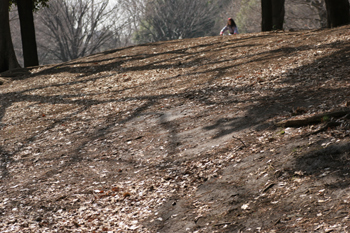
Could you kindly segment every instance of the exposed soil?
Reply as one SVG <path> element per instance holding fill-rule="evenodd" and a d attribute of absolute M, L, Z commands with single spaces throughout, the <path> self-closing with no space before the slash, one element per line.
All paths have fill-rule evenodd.
<path fill-rule="evenodd" d="M 19 70 L 3 73 L 0 78 L 0 154 L 1 158 L 0 205 L 0 232 L 350 232 L 350 121 L 349 117 L 350 93 L 350 26 L 332 29 L 291 32 L 275 32 L 199 38 L 154 43 L 112 50 L 65 63 Z"/>

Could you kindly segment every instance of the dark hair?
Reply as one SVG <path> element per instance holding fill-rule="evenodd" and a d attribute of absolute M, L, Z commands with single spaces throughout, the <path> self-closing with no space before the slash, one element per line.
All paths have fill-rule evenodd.
<path fill-rule="evenodd" d="M 229 18 L 227 22 L 227 26 L 236 27 L 236 24 L 232 18 Z"/>

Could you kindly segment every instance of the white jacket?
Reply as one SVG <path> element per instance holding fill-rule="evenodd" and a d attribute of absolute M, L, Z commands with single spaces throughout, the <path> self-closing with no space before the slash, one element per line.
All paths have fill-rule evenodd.
<path fill-rule="evenodd" d="M 230 35 L 234 34 L 238 34 L 238 30 L 237 26 L 235 27 L 227 26 L 227 25 L 220 31 L 220 35 L 223 35 L 224 32 L 228 30 L 229 30 Z"/>

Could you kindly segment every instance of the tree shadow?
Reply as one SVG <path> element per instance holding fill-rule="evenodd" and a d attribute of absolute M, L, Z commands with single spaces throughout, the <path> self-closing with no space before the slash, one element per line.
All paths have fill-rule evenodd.
<path fill-rule="evenodd" d="M 293 47 L 292 45 L 277 49 L 256 54 L 245 53 L 240 57 L 229 60 L 247 59 L 232 65 L 224 63 L 230 59 L 218 59 L 198 58 L 199 54 L 211 52 L 214 48 L 219 53 L 228 50 L 235 52 L 239 49 L 247 49 L 259 43 L 263 47 L 264 42 L 257 42 L 256 39 L 265 40 L 274 38 L 274 34 L 266 34 L 266 35 L 237 38 L 215 38 L 214 42 L 210 41 L 196 45 L 190 45 L 194 40 L 186 40 L 187 44 L 181 48 L 154 53 L 153 47 L 177 45 L 178 41 L 162 42 L 119 49 L 90 56 L 91 61 L 82 61 L 78 60 L 56 65 L 30 76 L 53 75 L 63 72 L 86 75 L 85 80 L 78 76 L 75 81 L 44 85 L 16 92 L 1 93 L 0 123 L 3 128 L 3 119 L 6 112 L 14 103 L 25 101 L 36 103 L 75 105 L 75 111 L 55 120 L 42 129 L 22 139 L 23 145 L 10 153 L 0 148 L 2 161 L 1 170 L 3 177 L 11 178 L 5 164 L 14 163 L 13 156 L 30 143 L 39 135 L 64 123 L 73 120 L 81 113 L 92 107 L 102 104 L 131 102 L 136 100 L 142 102 L 135 107 L 121 110 L 119 114 L 112 113 L 102 118 L 101 124 L 85 134 L 84 139 L 77 141 L 77 145 L 68 151 L 71 156 L 69 162 L 59 168 L 54 168 L 50 170 L 53 175 L 63 168 L 71 168 L 76 164 L 85 160 L 84 155 L 80 152 L 92 141 L 109 137 L 112 132 L 120 132 L 114 128 L 116 124 L 124 124 L 129 123 L 141 116 L 155 114 L 159 115 L 157 123 L 167 132 L 166 138 L 170 141 L 167 149 L 169 154 L 177 154 L 179 145 L 181 126 L 165 114 L 163 110 L 158 110 L 154 112 L 153 108 L 167 99 L 176 100 L 190 101 L 197 105 L 207 106 L 216 105 L 225 109 L 227 113 L 239 103 L 249 103 L 243 115 L 225 116 L 218 114 L 210 124 L 202 126 L 204 131 L 215 131 L 215 136 L 209 140 L 217 139 L 246 129 L 261 130 L 274 126 L 272 120 L 275 117 L 290 111 L 294 107 L 316 105 L 329 98 L 335 90 L 326 85 L 320 89 L 310 89 L 303 91 L 297 90 L 303 85 L 304 73 L 323 77 L 318 82 L 328 79 L 329 64 L 335 65 L 340 64 L 337 68 L 340 75 L 349 68 L 343 66 L 349 58 L 350 44 L 335 42 L 325 46 L 340 48 L 338 52 L 316 60 L 312 63 L 286 71 L 278 82 L 296 86 L 291 91 L 283 87 L 270 89 L 271 96 L 262 96 L 257 93 L 253 93 L 257 87 L 249 86 L 239 87 L 218 85 L 210 86 L 215 80 L 228 76 L 235 77 L 240 71 L 230 71 L 244 65 L 255 65 L 262 62 L 267 66 L 255 68 L 259 69 L 266 68 L 269 63 L 277 62 L 279 58 L 296 54 L 301 51 L 306 51 L 312 49 L 313 45 Z M 213 76 L 191 90 L 183 90 L 178 93 L 159 94 L 155 93 L 132 95 L 127 94 L 114 98 L 110 97 L 103 100 L 85 99 L 78 99 L 80 93 L 62 95 L 44 96 L 37 94 L 27 94 L 32 91 L 43 90 L 50 87 L 64 87 L 91 81 L 102 80 L 111 75 L 104 75 L 94 76 L 102 70 L 109 70 L 120 67 L 127 62 L 136 62 L 142 59 L 150 59 L 159 58 L 170 53 L 171 58 L 155 60 L 146 65 L 137 65 L 116 70 L 116 74 L 122 74 L 132 71 L 144 71 L 152 69 L 167 69 L 177 67 L 188 68 L 197 63 L 198 67 L 183 75 L 176 75 L 149 82 L 149 85 L 156 86 L 161 83 L 167 83 L 174 79 L 187 77 L 191 79 L 193 75 Z M 311 167 L 303 167 L 301 160 L 295 168 L 315 173 L 319 163 L 326 164 L 328 157 L 323 156 L 322 161 L 313 160 L 318 156 L 309 155 L 306 160 L 311 161 Z M 142 88 L 142 84 L 115 90 L 110 92 L 116 95 L 133 89 Z M 107 63 L 105 64 L 94 64 L 99 68 L 94 71 L 85 71 L 80 67 L 72 67 L 76 65 L 83 65 L 87 67 L 92 63 Z M 113 57 L 116 52 L 128 53 L 133 48 L 140 50 L 129 55 Z M 251 93 L 251 98 L 247 100 L 239 100 L 238 94 Z M 335 89 L 339 93 L 348 93 L 348 87 Z M 340 162 L 345 152 L 335 154 Z M 337 168 L 342 164 L 337 161 L 332 167 Z M 348 149 L 348 145 L 340 147 L 340 151 Z M 177 158 L 169 158 L 166 162 L 176 161 Z M 218 64 L 225 64 L 221 67 L 210 67 Z M 167 206 L 160 207 L 163 212 L 167 210 Z M 181 60 L 181 64 L 176 65 L 176 59 Z M 248 190 L 243 190 L 247 195 L 251 195 Z M 210 66 L 206 69 L 202 68 L 204 64 Z M 98 94 L 87 94 L 91 97 Z M 315 154 L 326 153 L 322 151 Z M 191 56 L 188 60 L 185 56 Z M 152 109 L 152 113 L 147 111 Z M 209 115 L 211 110 L 207 110 Z M 167 62 L 171 64 L 163 64 Z"/>
<path fill-rule="evenodd" d="M 338 48 L 337 52 L 319 58 L 309 64 L 303 65 L 285 72 L 279 82 L 283 84 L 293 85 L 294 89 L 288 90 L 283 87 L 273 89 L 273 93 L 269 96 L 255 96 L 246 102 L 251 102 L 244 115 L 240 117 L 223 117 L 219 118 L 211 124 L 202 128 L 208 131 L 217 131 L 215 139 L 249 128 L 258 131 L 269 128 L 275 129 L 273 118 L 282 114 L 291 117 L 292 108 L 302 107 L 317 106 L 328 100 L 334 100 L 333 105 L 340 106 L 344 100 L 338 96 L 349 96 L 349 87 L 345 86 L 334 88 L 326 83 L 330 80 L 348 79 L 349 69 L 348 63 L 350 54 L 350 44 L 346 42 L 331 42 L 318 48 L 323 49 L 331 47 Z M 324 141 L 320 140 L 305 154 L 291 159 L 293 164 L 291 174 L 301 171 L 302 176 L 314 176 L 317 180 L 327 176 L 336 177 L 337 182 L 332 178 L 325 181 L 330 189 L 344 189 L 348 187 L 350 182 L 348 178 L 350 167 L 350 144 L 346 142 L 341 144 L 335 143 L 325 148 L 321 146 Z M 198 198 L 193 199 L 193 202 L 184 203 L 184 199 L 174 195 L 156 211 L 165 220 L 154 224 L 144 223 L 155 227 L 151 230 L 166 232 L 173 232 L 172 226 L 176 228 L 176 232 L 180 232 L 187 228 L 194 230 L 204 229 L 211 220 L 217 221 L 217 215 L 224 213 L 211 212 L 202 217 L 203 223 L 192 214 L 193 203 L 197 202 Z M 228 221 L 223 221 L 223 225 L 229 225 L 229 227 L 221 232 L 241 231 L 247 227 L 259 226 L 263 225 L 285 230 L 290 228 L 282 226 L 274 226 L 280 221 L 282 213 L 297 212 L 296 206 L 289 206 L 284 202 L 280 205 L 266 205 L 276 209 L 277 215 L 265 214 L 269 219 L 260 219 L 260 222 L 252 220 L 251 225 L 244 223 L 238 219 L 244 219 L 239 215 L 243 202 L 237 201 L 230 203 L 232 211 L 228 216 L 235 216 Z M 231 194 L 235 195 L 240 194 L 243 199 L 254 196 L 258 190 L 250 190 L 241 185 L 236 187 L 229 182 L 225 184 L 218 183 L 211 186 L 205 182 L 206 191 L 205 203 L 215 200 L 221 200 L 221 195 Z M 253 63 L 257 61 L 265 61 L 276 60 L 281 57 L 313 49 L 313 45 L 295 47 L 287 47 L 268 52 L 260 58 L 255 58 L 247 63 Z M 220 102 L 208 101 L 209 97 L 207 93 L 217 93 L 219 89 L 234 93 L 242 91 L 237 89 L 217 86 L 216 89 L 205 89 L 203 96 L 193 99 L 201 103 L 221 105 L 227 108 L 234 107 L 239 101 L 231 99 Z M 218 76 L 227 75 L 228 67 L 223 67 Z M 310 79 L 310 88 L 305 88 L 305 79 Z M 312 88 L 317 83 L 325 84 L 318 89 Z M 254 211 L 248 211 L 254 220 Z M 173 217 L 180 214 L 179 218 Z M 327 108 L 333 108 L 330 104 Z M 331 74 L 340 75 L 335 77 Z M 337 92 L 338 98 L 334 97 Z M 233 177 L 235 172 L 233 168 Z"/>
<path fill-rule="evenodd" d="M 0 148 L 0 171 L 1 177 L 0 179 L 3 179 L 9 176 L 9 172 L 7 168 L 7 165 L 13 163 L 13 160 L 11 154 L 5 150 L 1 147 Z"/>
<path fill-rule="evenodd" d="M 350 182 L 347 178 L 348 178 L 350 170 L 350 143 L 348 142 L 338 143 L 332 144 L 326 147 L 323 145 L 327 140 L 321 140 L 317 142 L 310 148 L 296 159 L 295 168 L 296 171 L 302 171 L 306 175 L 311 175 L 322 179 L 328 175 L 333 176 L 344 179 L 345 180 L 335 183 L 331 183 L 329 184 L 335 188 L 343 188 L 347 187 Z"/>
<path fill-rule="evenodd" d="M 248 43 L 257 39 L 269 39 L 274 37 L 274 33 L 256 36 L 246 36 L 242 38 L 233 38 L 224 39 L 226 44 L 222 46 L 223 42 L 222 38 L 215 38 L 215 42 L 205 44 L 191 45 L 171 51 L 167 50 L 159 53 L 153 53 L 152 48 L 172 44 L 176 44 L 180 41 L 170 41 L 160 42 L 135 46 L 113 50 L 90 56 L 93 63 L 110 62 L 105 65 L 98 65 L 99 69 L 104 69 L 120 65 L 126 62 L 152 58 L 166 54 L 172 54 L 179 55 L 168 59 L 151 63 L 145 66 L 135 66 L 124 69 L 118 73 L 124 73 L 135 70 L 163 69 L 172 68 L 174 64 L 166 65 L 157 64 L 186 56 L 198 57 L 200 53 L 209 52 L 215 47 L 218 52 L 230 49 L 234 51 L 238 48 L 249 48 L 257 43 Z M 244 129 L 245 125 L 253 120 L 252 124 L 259 124 L 280 113 L 285 107 L 280 104 L 275 102 L 276 96 L 273 95 L 268 97 L 258 97 L 254 99 L 258 104 L 251 106 L 246 115 L 242 118 L 227 118 L 219 119 L 212 125 L 205 127 L 205 129 L 210 130 L 218 129 L 218 137 L 223 136 Z M 249 60 L 242 63 L 237 63 L 234 67 L 230 66 L 226 66 L 218 68 L 209 68 L 204 71 L 193 71 L 193 73 L 187 73 L 188 76 L 195 74 L 205 74 L 213 72 L 219 72 L 210 82 L 225 75 L 229 69 L 243 65 L 251 64 L 264 61 L 276 60 L 284 56 L 292 55 L 301 51 L 309 50 L 313 46 L 303 46 L 301 47 L 286 47 L 257 54 L 245 55 L 239 59 L 243 58 Z M 72 82 L 51 85 L 30 89 L 16 94 L 20 96 L 17 100 L 32 100 L 33 102 L 54 103 L 71 103 L 90 106 L 99 104 L 104 102 L 98 101 L 90 101 L 87 103 L 84 101 L 68 101 L 75 95 L 54 97 L 49 100 L 44 97 L 27 95 L 23 94 L 27 91 L 42 89 L 49 87 L 57 87 L 92 81 L 104 78 L 108 76 L 100 76 L 83 80 L 79 80 Z M 298 68 L 298 71 L 308 70 L 315 65 L 321 74 L 325 70 L 318 67 L 328 67 L 327 63 L 335 57 L 339 58 L 340 55 L 344 62 L 350 47 L 344 45 L 343 51 L 315 61 L 313 65 Z M 192 93 L 183 93 L 181 97 L 188 98 L 193 98 L 198 102 L 208 105 L 213 104 L 236 104 L 237 100 L 226 101 L 223 103 L 210 101 L 210 97 L 203 93 L 196 96 L 192 94 L 200 90 L 197 90 Z M 137 54 L 129 56 L 125 59 L 121 57 L 101 59 L 96 59 L 99 57 L 103 58 L 105 55 L 128 51 L 135 48 L 146 51 L 144 54 Z M 51 68 L 47 69 L 31 76 L 34 77 L 49 73 L 53 75 L 66 70 L 66 64 L 59 64 Z M 206 88 L 207 93 L 214 93 L 225 88 L 225 92 L 239 93 L 243 89 L 221 87 L 215 88 Z M 280 93 L 279 102 L 287 102 L 290 98 L 290 94 L 275 88 L 274 93 Z M 292 70 L 290 75 L 285 78 L 283 82 L 298 84 Z M 190 67 L 195 63 L 201 63 L 201 59 L 197 58 L 188 62 L 182 62 L 182 67 Z M 160 96 L 138 97 L 139 99 L 148 98 L 156 99 L 160 100 L 164 98 L 178 98 L 178 96 L 166 95 L 168 96 Z M 68 62 L 69 66 L 80 65 L 85 63 L 79 60 Z M 10 105 L 10 101 L 1 107 L 1 119 L 6 109 Z M 81 67 L 68 69 L 68 72 L 75 73 L 81 73 Z M 3 96 L 4 99 L 12 99 L 11 92 Z M 174 76 L 155 82 L 162 82 L 168 79 L 174 79 L 180 76 Z M 306 93 L 296 93 L 297 97 L 302 99 Z M 193 52 L 185 52 L 188 50 L 195 50 L 199 48 L 204 48 L 204 50 Z M 327 45 L 339 47 L 343 45 L 335 43 Z M 207 65 L 213 65 L 219 62 L 211 61 Z M 91 76 L 99 71 L 85 73 Z M 317 103 L 316 99 L 308 102 L 308 104 Z M 327 89 L 317 91 L 320 93 L 326 93 Z M 188 43 L 191 44 L 194 40 L 189 38 Z M 219 63 L 224 63 L 228 60 L 222 60 Z M 124 59 L 123 61 L 115 61 L 113 60 Z M 117 91 L 122 92 L 127 89 Z M 244 42 L 249 44 L 240 44 Z M 86 62 L 87 65 L 92 62 Z M 310 93 L 314 95 L 318 93 Z"/>
<path fill-rule="evenodd" d="M 322 48 L 333 47 L 340 48 L 337 52 L 316 60 L 310 64 L 286 71 L 284 76 L 280 82 L 282 84 L 284 83 L 295 86 L 291 91 L 284 88 L 274 88 L 272 96 L 256 96 L 248 101 L 257 103 L 250 105 L 244 117 L 239 118 L 223 118 L 219 119 L 211 125 L 204 128 L 208 130 L 218 130 L 217 137 L 219 137 L 239 131 L 247 127 L 251 127 L 255 125 L 256 129 L 269 127 L 273 127 L 273 122 L 267 123 L 265 122 L 284 112 L 291 113 L 294 108 L 301 107 L 316 106 L 324 101 L 328 100 L 333 97 L 334 93 L 338 93 L 344 96 L 349 95 L 349 91 L 348 87 L 342 87 L 335 89 L 325 85 L 330 78 L 334 81 L 349 78 L 342 76 L 350 71 L 346 64 L 350 55 L 350 44 L 337 42 L 326 45 L 323 45 Z M 290 52 L 295 53 L 299 51 L 311 49 L 313 46 L 305 46 L 296 48 L 285 48 L 272 51 L 271 54 L 266 53 L 265 60 L 276 59 L 283 56 L 287 56 Z M 317 83 L 325 83 L 321 88 L 315 89 L 312 87 Z M 332 103 L 339 106 L 345 100 L 337 98 L 337 102 Z M 330 70 L 336 70 L 334 73 L 340 76 L 334 77 L 329 75 Z M 309 88 L 305 88 L 305 80 L 309 79 Z M 258 61 L 253 59 L 252 63 Z M 233 87 L 231 91 L 236 92 Z"/>
<path fill-rule="evenodd" d="M 198 58 L 199 54 L 212 51 L 214 47 L 218 53 L 225 50 L 230 50 L 234 51 L 239 48 L 249 48 L 254 45 L 257 46 L 256 39 L 272 39 L 275 34 L 267 34 L 256 36 L 246 36 L 243 38 L 214 38 L 215 40 L 208 43 L 191 45 L 194 40 L 189 39 L 187 44 L 181 48 L 154 53 L 152 48 L 171 44 L 176 45 L 178 41 L 161 42 L 118 49 L 93 55 L 87 58 L 92 58 L 92 61 L 85 62 L 78 60 L 69 62 L 65 64 L 60 64 L 32 75 L 32 77 L 48 74 L 54 75 L 66 71 L 67 66 L 105 62 L 110 62 L 105 65 L 98 65 L 99 70 L 121 65 L 126 62 L 137 61 L 140 59 L 148 59 L 169 54 L 173 54 L 176 56 L 165 60 L 153 62 L 147 65 L 135 66 L 124 69 L 118 73 L 125 73 L 129 71 L 138 70 L 142 71 L 152 69 L 167 69 L 173 67 L 173 64 L 163 65 L 158 64 L 187 56 L 195 58 L 189 62 L 182 61 L 181 67 L 191 67 L 192 64 L 201 64 L 202 59 Z M 278 102 L 276 100 L 276 95 L 261 97 L 257 96 L 249 101 L 257 103 L 250 106 L 245 116 L 241 117 L 223 118 L 219 119 L 211 125 L 203 127 L 206 131 L 215 130 L 217 131 L 215 138 L 219 138 L 255 125 L 256 129 L 264 129 L 273 125 L 265 122 L 282 112 L 284 110 L 289 110 L 294 107 L 302 105 L 315 104 L 320 100 L 316 98 L 303 103 L 297 103 L 290 101 L 290 94 L 281 89 L 274 89 L 274 94 L 279 93 Z M 43 89 L 50 87 L 59 87 L 92 81 L 101 80 L 110 75 L 104 75 L 65 83 L 49 85 L 30 89 L 15 93 L 8 93 L 0 95 L 2 99 L 7 100 L 1 107 L 0 114 L 1 120 L 7 108 L 11 106 L 12 102 L 29 101 L 42 103 L 63 104 L 77 104 L 85 109 L 95 105 L 112 102 L 136 100 L 135 98 L 126 97 L 116 100 L 97 101 L 93 100 L 69 100 L 80 95 L 51 96 L 50 98 L 34 95 L 27 95 L 26 92 Z M 211 105 L 215 104 L 232 106 L 240 102 L 234 97 L 221 102 L 210 100 L 220 91 L 227 93 L 239 93 L 243 91 L 251 91 L 243 88 L 216 86 L 218 87 L 209 87 L 188 92 L 188 91 L 174 95 L 161 95 L 139 96 L 136 99 L 141 100 L 150 100 L 150 102 L 136 111 L 128 118 L 123 120 L 122 122 L 130 121 L 152 106 L 155 102 L 159 102 L 166 98 L 170 98 L 177 99 L 181 98 L 193 100 L 200 104 Z M 216 68 L 211 68 L 201 71 L 195 70 L 191 73 L 185 74 L 188 76 L 195 75 L 205 75 L 209 73 L 218 72 L 209 82 L 210 83 L 226 74 L 228 70 L 243 65 L 253 64 L 263 61 L 277 60 L 282 57 L 295 54 L 301 51 L 309 50 L 313 46 L 301 46 L 297 47 L 286 47 L 257 54 L 247 54 L 236 59 L 246 59 L 246 61 L 235 64 L 234 67 L 229 65 Z M 298 73 L 315 67 L 321 74 L 328 66 L 328 62 L 333 60 L 334 57 L 345 60 L 349 51 L 349 46 L 335 43 L 326 46 L 343 47 L 342 51 L 324 58 L 316 60 L 313 64 L 298 68 Z M 123 57 L 102 58 L 106 55 L 112 55 L 117 52 L 125 52 L 137 48 L 145 53 L 127 56 L 125 60 Z M 324 89 L 306 93 L 301 93 L 296 90 L 294 97 L 296 99 L 302 99 L 308 96 L 314 96 L 320 93 L 326 93 L 333 90 Z M 171 150 L 175 151 L 177 129 L 169 129 L 176 127 L 164 119 L 160 122 L 172 132 L 174 141 Z M 298 85 L 299 80 L 295 79 L 295 70 L 287 71 L 288 75 L 284 78 L 284 82 Z M 154 82 L 155 84 L 180 77 L 177 75 L 172 77 L 168 77 Z M 81 66 L 67 70 L 71 73 L 81 73 Z M 211 65 L 228 62 L 226 59 L 221 61 L 210 61 L 206 64 Z M 136 86 L 117 91 L 121 93 L 126 90 L 134 89 L 141 86 Z M 93 75 L 99 71 L 92 71 L 84 74 Z M 104 128 L 101 132 L 108 130 L 109 124 Z M 286 109 L 285 104 L 292 104 Z M 195 51 L 199 48 L 204 48 L 200 51 Z M 193 50 L 193 52 L 185 52 L 188 50 Z M 224 40 L 225 45 L 222 45 Z"/>
<path fill-rule="evenodd" d="M 0 73 L 0 77 L 5 77 L 12 80 L 21 80 L 27 78 L 30 74 L 30 68 L 15 68 L 17 69 L 13 69 Z"/>
<path fill-rule="evenodd" d="M 140 66 L 134 65 L 128 68 L 123 68 L 117 72 L 124 73 L 137 70 L 140 71 L 146 70 L 163 69 L 172 68 L 178 65 L 177 60 L 181 60 L 182 67 L 190 67 L 199 60 L 194 59 L 189 62 L 182 62 L 190 58 L 196 58 L 199 54 L 212 51 L 214 49 L 218 52 L 228 49 L 235 49 L 243 46 L 247 48 L 258 45 L 256 44 L 240 45 L 240 43 L 245 43 L 250 40 L 254 40 L 258 38 L 269 38 L 274 36 L 273 34 L 267 35 L 251 36 L 246 36 L 243 38 L 234 38 L 210 37 L 208 42 L 203 44 L 198 38 L 190 39 L 185 39 L 180 41 L 186 45 L 182 46 L 177 46 L 180 40 L 155 42 L 154 43 L 144 44 L 111 50 L 91 55 L 88 56 L 52 66 L 33 75 L 34 76 L 49 74 L 53 74 L 65 72 L 76 73 L 82 73 L 82 67 L 88 68 L 92 65 L 97 69 L 94 71 L 83 72 L 86 75 L 92 75 L 104 70 L 108 70 L 112 68 L 119 68 L 124 64 L 130 62 L 136 62 L 143 59 L 157 59 L 158 61 L 148 63 L 150 64 Z M 160 65 L 158 64 L 161 63 L 171 62 L 172 60 L 174 64 Z M 163 59 L 163 55 L 173 55 L 172 57 Z M 166 50 L 157 51 L 158 48 L 163 48 L 168 47 Z M 200 48 L 204 48 L 204 50 L 197 52 L 194 52 Z M 124 53 L 120 56 L 116 55 L 116 53 Z M 222 42 L 223 40 L 227 42 L 224 46 Z M 172 50 L 171 46 L 176 46 Z M 232 40 L 235 42 L 231 44 Z M 106 65 L 100 65 L 106 63 Z"/>

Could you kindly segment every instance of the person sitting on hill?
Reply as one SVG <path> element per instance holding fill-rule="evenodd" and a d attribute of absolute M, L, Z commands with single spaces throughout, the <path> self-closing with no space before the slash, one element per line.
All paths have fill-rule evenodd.
<path fill-rule="evenodd" d="M 236 24 L 232 18 L 228 18 L 227 25 L 220 31 L 220 35 L 222 35 L 226 32 L 225 31 L 229 30 L 229 35 L 238 34 L 238 29 Z"/>

